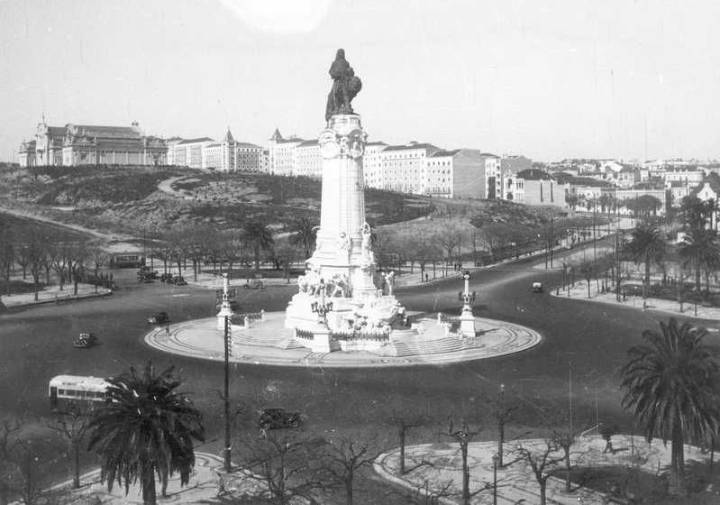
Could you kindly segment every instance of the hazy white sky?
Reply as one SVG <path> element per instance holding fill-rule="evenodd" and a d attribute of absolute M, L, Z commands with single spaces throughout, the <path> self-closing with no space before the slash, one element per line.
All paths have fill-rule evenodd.
<path fill-rule="evenodd" d="M 137 119 L 148 134 L 221 137 L 228 124 L 237 139 L 263 144 L 277 126 L 283 133 L 312 138 L 322 129 L 325 101 L 331 83 L 327 72 L 336 49 L 341 46 L 365 86 L 353 103 L 371 139 L 401 144 L 410 140 L 427 141 L 446 148 L 473 147 L 500 154 L 512 152 L 547 161 L 564 157 L 720 157 L 720 2 L 683 0 L 449 1 L 325 0 L 0 0 L 0 160 L 14 156 L 21 139 L 30 138 L 43 112 L 52 125 L 71 123 L 125 125 Z"/>

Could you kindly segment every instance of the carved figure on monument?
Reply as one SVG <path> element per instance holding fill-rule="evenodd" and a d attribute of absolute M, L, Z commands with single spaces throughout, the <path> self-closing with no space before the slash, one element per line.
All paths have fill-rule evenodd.
<path fill-rule="evenodd" d="M 331 65 L 329 73 L 333 81 L 333 85 L 329 94 L 326 109 L 326 121 L 330 119 L 334 114 L 353 114 L 353 110 L 351 106 L 351 101 L 362 88 L 361 80 L 354 73 L 353 69 L 345 58 L 345 53 L 343 49 L 338 49 L 335 59 Z"/>
<path fill-rule="evenodd" d="M 344 261 L 349 261 L 349 258 L 351 246 L 351 240 L 345 232 L 340 232 L 337 243 L 338 253 Z"/>
<path fill-rule="evenodd" d="M 319 294 L 319 287 L 321 283 L 321 278 L 319 272 L 316 267 L 314 267 L 308 270 L 307 270 L 305 275 L 299 276 L 297 281 L 300 292 L 306 293 L 312 296 Z"/>
<path fill-rule="evenodd" d="M 388 288 L 388 295 L 391 296 L 393 295 L 393 289 L 394 277 L 395 273 L 394 271 L 390 271 L 390 272 L 384 274 L 384 278 L 387 286 Z"/>
<path fill-rule="evenodd" d="M 362 248 L 363 266 L 367 267 L 371 265 L 375 264 L 375 260 L 374 255 L 372 251 L 372 231 L 370 225 L 366 222 L 363 226 L 361 230 L 362 242 Z"/>
<path fill-rule="evenodd" d="M 346 275 L 340 274 L 335 274 L 326 284 L 326 295 L 330 297 L 345 297 L 349 296 L 350 286 Z"/>

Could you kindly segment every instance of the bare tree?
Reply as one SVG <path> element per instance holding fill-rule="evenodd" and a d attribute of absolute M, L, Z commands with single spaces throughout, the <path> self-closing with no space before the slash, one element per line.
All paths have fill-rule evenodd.
<path fill-rule="evenodd" d="M 585 279 L 587 284 L 587 297 L 590 298 L 591 296 L 591 282 L 592 278 L 596 275 L 596 268 L 595 263 L 591 260 L 584 260 L 579 266 L 579 270 Z"/>
<path fill-rule="evenodd" d="M 428 480 L 425 480 L 423 486 L 417 487 L 413 493 L 409 498 L 413 504 L 420 505 L 438 505 L 441 503 L 441 499 L 453 496 L 452 486 L 454 482 L 448 481 L 438 485 L 436 482 L 434 488 L 431 488 Z"/>
<path fill-rule="evenodd" d="M 84 264 L 88 256 L 88 252 L 86 243 L 83 239 L 72 244 L 68 251 L 69 255 L 68 262 L 68 269 L 73 285 L 73 292 L 76 296 L 78 292 L 78 284 L 84 272 Z"/>
<path fill-rule="evenodd" d="M 64 285 L 66 281 L 68 273 L 69 264 L 71 256 L 69 250 L 69 244 L 64 242 L 54 244 L 50 251 L 51 262 L 53 269 L 59 277 L 59 287 L 61 291 L 64 289 Z"/>
<path fill-rule="evenodd" d="M 0 227 L 0 271 L 5 282 L 6 294 L 10 295 L 10 277 L 17 253 L 16 248 L 15 237 L 9 227 Z"/>
<path fill-rule="evenodd" d="M 456 253 L 459 258 L 462 244 L 465 240 L 466 236 L 465 231 L 456 226 L 449 226 L 436 236 L 437 243 L 442 247 L 446 255 L 446 275 L 447 273 L 447 265 L 455 253 Z"/>
<path fill-rule="evenodd" d="M 90 248 L 88 251 L 87 259 L 92 267 L 94 278 L 95 292 L 97 292 L 99 281 L 99 272 L 102 267 L 108 264 L 109 260 L 109 255 L 100 247 L 96 245 Z"/>
<path fill-rule="evenodd" d="M 283 269 L 287 284 L 289 283 L 290 273 L 290 269 L 297 256 L 297 249 L 285 241 L 278 241 L 275 247 L 271 253 L 273 261 L 277 269 Z"/>
<path fill-rule="evenodd" d="M 21 237 L 21 241 L 18 245 L 16 252 L 15 260 L 21 268 L 22 272 L 22 278 L 24 281 L 27 277 L 27 269 L 30 262 L 30 252 L 28 248 L 26 243 L 21 243 L 25 241 L 25 237 Z"/>
<path fill-rule="evenodd" d="M 48 252 L 47 247 L 47 243 L 39 236 L 35 233 L 32 233 L 29 238 L 29 241 L 26 245 L 28 264 L 33 281 L 34 300 L 38 301 L 39 297 L 40 279 Z"/>
<path fill-rule="evenodd" d="M 0 428 L 0 503 L 6 503 L 9 495 L 19 495 L 25 505 L 35 505 L 43 494 L 43 484 L 40 477 L 44 474 L 40 466 L 43 461 L 41 457 L 48 449 L 41 440 L 31 440 L 23 437 L 20 432 L 21 424 L 17 421 L 9 421 L 5 420 Z"/>
<path fill-rule="evenodd" d="M 243 460 L 240 466 L 246 473 L 247 478 L 259 484 L 256 494 L 257 498 L 265 499 L 273 505 L 287 505 L 297 497 L 312 500 L 315 492 L 330 487 L 322 478 L 320 460 L 321 456 L 319 452 L 325 444 L 324 440 L 300 438 L 295 432 L 282 433 L 270 432 L 266 437 L 257 439 L 246 439 L 243 444 L 244 448 L 241 452 Z"/>
<path fill-rule="evenodd" d="M 396 427 L 400 445 L 400 473 L 403 475 L 416 469 L 424 463 L 419 464 L 410 468 L 406 468 L 406 460 L 405 453 L 407 436 L 410 430 L 427 424 L 428 418 L 424 415 L 414 412 L 396 412 L 394 411 L 386 423 Z"/>
<path fill-rule="evenodd" d="M 80 454 L 83 442 L 88 429 L 90 418 L 87 411 L 76 404 L 70 404 L 67 410 L 59 413 L 55 423 L 48 426 L 67 440 L 73 460 L 73 488 L 80 488 Z"/>
<path fill-rule="evenodd" d="M 16 436 L 19 431 L 21 426 L 20 422 L 16 420 L 4 419 L 0 424 L 0 505 L 6 505 L 9 501 L 10 494 L 15 490 L 13 484 L 15 480 L 17 469 L 11 460 L 11 448 Z"/>
<path fill-rule="evenodd" d="M 553 441 L 562 452 L 565 469 L 565 484 L 567 492 L 572 492 L 572 487 L 571 476 L 572 472 L 571 455 L 571 447 L 575 444 L 578 433 L 572 431 L 568 428 L 554 430 L 551 436 Z"/>
<path fill-rule="evenodd" d="M 505 436 L 505 427 L 507 423 L 511 421 L 518 407 L 514 401 L 509 401 L 506 397 L 505 384 L 501 384 L 496 397 L 487 400 L 492 410 L 492 415 L 496 423 L 498 431 L 498 447 L 497 451 L 498 465 L 501 469 L 504 465 L 503 459 Z"/>
<path fill-rule="evenodd" d="M 493 488 L 495 484 L 486 482 L 482 487 L 472 492 L 470 490 L 470 470 L 468 460 L 468 451 L 470 442 L 479 434 L 479 430 L 470 430 L 467 423 L 463 420 L 459 428 L 454 425 L 452 418 L 450 418 L 447 435 L 458 443 L 461 452 L 462 472 L 462 483 L 461 496 L 463 505 L 470 505 L 471 498 L 482 492 Z"/>
<path fill-rule="evenodd" d="M 518 459 L 523 461 L 529 465 L 536 480 L 540 488 L 540 505 L 546 505 L 546 493 L 547 481 L 551 476 L 553 472 L 564 459 L 564 455 L 558 455 L 556 454 L 560 448 L 556 441 L 551 437 L 543 440 L 543 446 L 538 449 L 531 449 L 521 443 L 516 447 L 515 452 Z"/>
<path fill-rule="evenodd" d="M 329 477 L 329 481 L 341 487 L 345 491 L 346 505 L 353 505 L 354 483 L 358 473 L 364 468 L 371 466 L 372 462 L 379 456 L 380 452 L 372 449 L 369 443 L 355 440 L 346 437 L 335 440 L 329 440 L 325 449 L 324 462 L 324 469 Z"/>

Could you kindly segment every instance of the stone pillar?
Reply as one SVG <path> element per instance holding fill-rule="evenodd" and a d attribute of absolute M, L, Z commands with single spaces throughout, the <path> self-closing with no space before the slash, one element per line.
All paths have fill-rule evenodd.
<path fill-rule="evenodd" d="M 464 281 L 463 306 L 460 318 L 460 334 L 465 337 L 475 337 L 476 333 L 475 323 L 475 319 L 472 312 L 471 299 L 471 294 L 469 288 L 469 284 L 470 276 L 469 272 L 465 272 L 463 276 Z"/>
<path fill-rule="evenodd" d="M 363 131 L 359 115 L 349 114 L 333 115 L 328 122 L 328 128 L 322 131 L 319 137 L 319 142 L 322 161 L 322 177 L 321 222 L 316 241 L 317 247 L 308 263 L 318 271 L 320 276 L 328 281 L 337 275 L 345 276 L 350 284 L 354 298 L 376 291 L 372 281 L 374 270 L 374 261 L 369 262 L 363 248 L 363 231 L 365 224 L 364 182 L 362 160 L 367 134 Z"/>

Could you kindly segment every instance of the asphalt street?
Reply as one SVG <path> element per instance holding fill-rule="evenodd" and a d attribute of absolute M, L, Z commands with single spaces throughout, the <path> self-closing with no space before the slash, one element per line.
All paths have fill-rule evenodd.
<path fill-rule="evenodd" d="M 621 307 L 571 300 L 531 292 L 530 283 L 539 280 L 549 287 L 560 282 L 561 273 L 533 268 L 538 259 L 503 265 L 474 274 L 470 287 L 477 292 L 476 315 L 515 322 L 539 330 L 545 339 L 538 347 L 515 355 L 443 366 L 430 365 L 399 369 L 293 369 L 254 365 L 233 365 L 231 372 L 231 397 L 240 419 L 250 426 L 258 408 L 276 405 L 304 412 L 307 430 L 320 434 L 325 432 L 372 433 L 392 441 L 393 431 L 378 427 L 394 411 L 417 411 L 427 413 L 437 420 L 464 417 L 491 429 L 492 423 L 486 403 L 504 383 L 508 398 L 520 405 L 510 433 L 558 421 L 552 418 L 572 405 L 575 426 L 591 426 L 595 421 L 616 422 L 631 432 L 631 418 L 620 409 L 619 372 L 629 347 L 639 342 L 642 330 L 655 327 L 665 316 Z M 214 315 L 215 292 L 190 286 L 172 287 L 158 282 L 150 284 L 136 282 L 134 270 L 116 271 L 119 288 L 112 296 L 82 302 L 40 306 L 0 316 L 0 414 L 36 418 L 50 416 L 46 387 L 50 378 L 59 374 L 112 376 L 150 359 L 160 367 L 174 365 L 184 381 L 183 388 L 205 414 L 209 442 L 203 450 L 219 450 L 218 438 L 222 432 L 221 397 L 223 366 L 219 363 L 166 354 L 146 346 L 142 339 L 149 328 L 146 319 L 153 311 L 166 310 L 174 322 Z M 463 287 L 459 278 L 395 291 L 396 296 L 408 309 L 431 312 L 459 313 L 458 291 Z M 283 310 L 297 286 L 269 287 L 264 290 L 238 290 L 241 311 Z M 75 349 L 70 342 L 81 330 L 97 333 L 101 345 L 88 349 Z M 423 437 L 437 432 L 437 428 L 416 436 Z"/>

